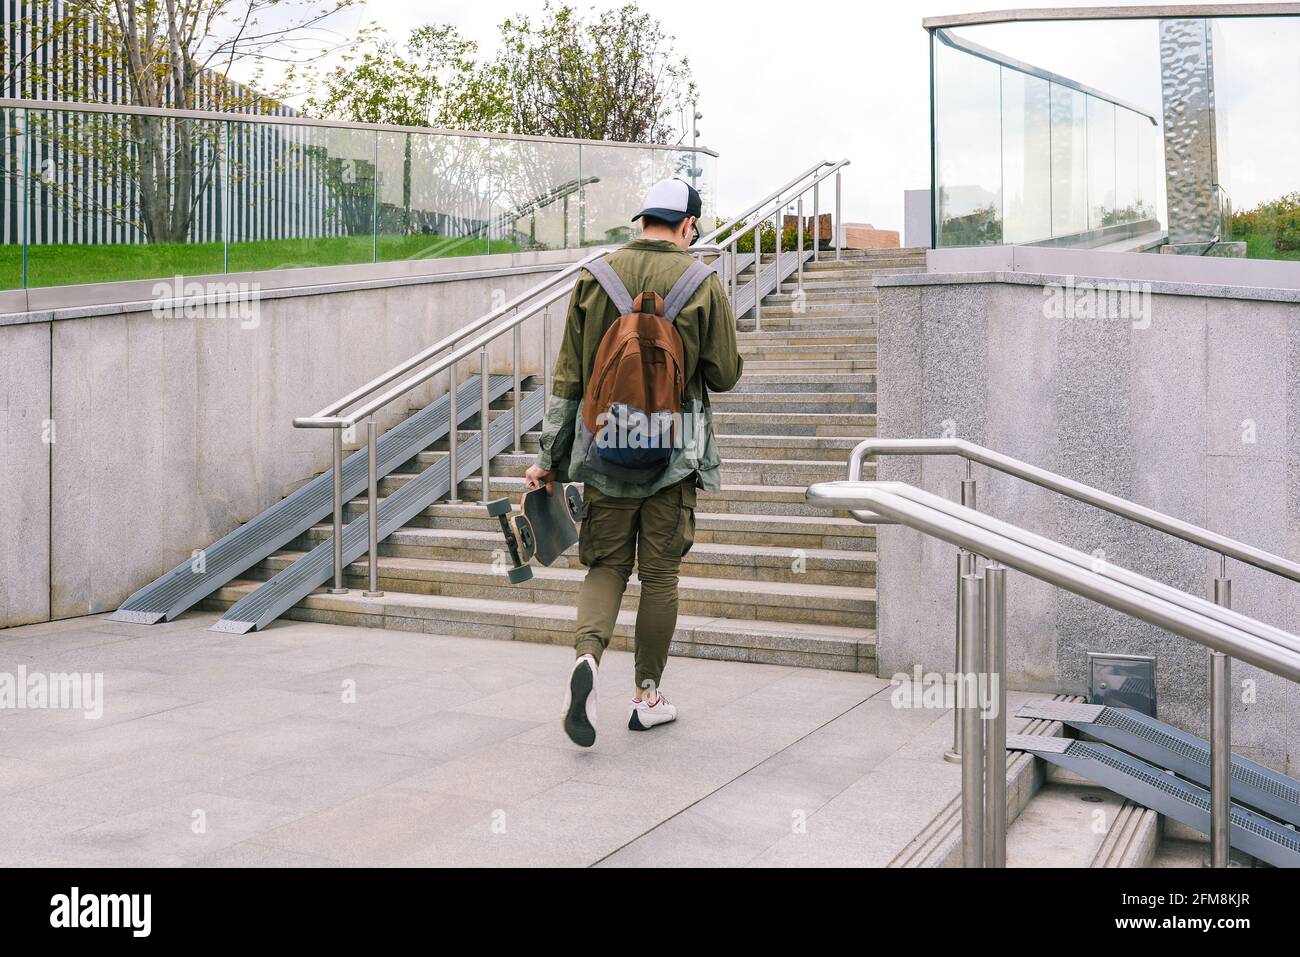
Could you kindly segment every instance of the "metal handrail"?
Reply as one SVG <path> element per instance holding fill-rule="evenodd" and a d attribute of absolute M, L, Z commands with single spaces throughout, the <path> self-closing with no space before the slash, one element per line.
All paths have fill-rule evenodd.
<path fill-rule="evenodd" d="M 873 439 L 864 440 L 854 448 L 849 458 L 848 475 L 850 482 L 860 479 L 862 461 L 868 457 L 887 455 L 955 455 L 969 462 L 978 463 L 1154 529 L 1296 582 L 1300 582 L 1300 563 L 1288 559 L 1135 503 L 971 442 L 959 439 Z"/>
<path fill-rule="evenodd" d="M 718 158 L 719 153 L 708 147 L 574 138 L 539 135 L 476 131 L 459 129 L 322 119 L 298 115 L 262 114 L 117 104 L 93 103 L 0 97 L 0 109 L 19 109 L 84 113 L 140 115 L 167 118 L 250 124 L 422 134 L 466 138 L 635 149 L 664 150 L 676 152 L 697 152 Z"/>
<path fill-rule="evenodd" d="M 449 502 L 457 502 L 459 430 L 456 366 L 476 351 L 480 354 L 480 423 L 481 457 L 479 467 L 484 502 L 490 492 L 490 399 L 488 346 L 507 333 L 513 334 L 514 450 L 522 451 L 522 423 L 521 326 L 540 312 L 548 314 L 550 305 L 568 292 L 579 270 L 609 251 L 603 247 L 564 268 L 310 416 L 294 418 L 294 427 L 333 429 L 333 594 L 345 594 L 343 571 L 342 492 L 343 430 L 365 422 L 368 466 L 368 546 L 369 588 L 362 593 L 369 598 L 383 595 L 378 588 L 377 413 L 442 372 L 448 372 L 449 436 Z M 816 204 L 818 184 L 829 175 L 836 175 L 836 212 L 838 220 L 841 198 L 840 171 L 849 161 L 819 163 L 748 209 L 747 216 L 775 201 L 777 215 L 793 189 L 798 197 L 801 222 L 803 193 L 812 188 Z M 708 241 L 738 222 L 734 219 L 688 249 L 695 256 L 729 256 L 731 297 L 737 292 L 736 243 L 741 235 L 761 227 L 762 219 L 717 245 Z M 550 320 L 544 318 L 542 336 L 543 393 L 549 392 Z M 761 249 L 756 241 L 755 276 L 755 316 L 761 296 Z M 802 287 L 802 228 L 799 232 L 799 282 Z M 836 234 L 836 254 L 839 258 L 840 240 Z"/>
<path fill-rule="evenodd" d="M 819 483 L 807 489 L 806 501 L 813 505 L 884 517 L 989 559 L 981 575 L 974 566 L 960 579 L 958 604 L 959 680 L 982 671 L 997 693 L 996 713 L 981 727 L 975 704 L 963 698 L 956 709 L 962 746 L 962 854 L 964 866 L 1005 866 L 1006 832 L 1006 666 L 1005 567 L 1014 568 L 1047 583 L 1199 643 L 1210 650 L 1211 701 L 1210 800 L 1212 863 L 1227 867 L 1231 821 L 1231 751 L 1228 696 L 1229 663 L 1233 656 L 1289 680 L 1300 682 L 1300 637 L 1227 610 L 1223 592 L 1216 588 L 1217 605 L 1108 563 L 1098 567 L 1091 556 L 904 483 L 850 481 Z"/>

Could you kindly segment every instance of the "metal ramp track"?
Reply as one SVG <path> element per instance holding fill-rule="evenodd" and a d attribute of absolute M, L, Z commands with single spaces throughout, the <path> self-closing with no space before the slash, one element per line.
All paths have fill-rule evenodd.
<path fill-rule="evenodd" d="M 148 625 L 174 618 L 333 513 L 332 468 L 203 550 L 203 571 L 197 574 L 189 560 L 130 596 L 107 620 Z M 383 434 L 377 444 L 377 474 L 383 476 L 448 434 L 449 400 L 445 395 Z M 345 502 L 367 487 L 367 451 L 363 448 L 344 459 L 342 483 Z M 477 374 L 458 387 L 458 425 L 473 417 L 479 409 L 480 389 Z M 513 387 L 512 375 L 491 375 L 488 389 L 494 401 Z"/>
<path fill-rule="evenodd" d="M 333 537 L 327 539 L 230 607 L 209 630 L 237 634 L 265 627 L 331 578 L 333 573 Z M 449 492 L 449 457 L 443 457 L 379 503 L 378 536 L 381 541 Z M 346 566 L 365 553 L 368 546 L 368 514 L 363 514 L 343 529 L 343 559 Z M 521 429 L 526 432 L 542 422 L 545 403 L 544 390 L 536 389 L 524 394 L 520 407 Z M 489 454 L 494 455 L 514 445 L 513 415 L 507 414 L 496 417 L 489 430 Z M 458 483 L 479 469 L 481 439 L 472 436 L 458 445 Z"/>
<path fill-rule="evenodd" d="M 1007 749 L 1033 754 L 1082 776 L 1131 800 L 1205 834 L 1210 832 L 1210 791 L 1108 745 L 1065 738 L 1028 735 L 1007 735 Z M 1300 834 L 1270 818 L 1235 803 L 1231 807 L 1230 844 L 1276 867 L 1300 867 Z"/>
<path fill-rule="evenodd" d="M 799 262 L 799 255 L 796 251 L 783 251 L 780 262 L 779 275 L 775 264 L 765 259 L 761 271 L 762 296 L 765 296 L 777 290 L 780 283 L 796 272 Z M 755 283 L 752 279 L 748 284 L 739 287 L 733 305 L 733 313 L 739 319 L 752 313 L 755 300 Z M 737 264 L 737 272 L 753 264 L 753 254 L 741 254 Z M 804 262 L 810 261 L 814 255 L 811 249 L 804 249 Z M 721 258 L 713 264 L 720 269 Z"/>
<path fill-rule="evenodd" d="M 1207 787 L 1210 782 L 1210 747 L 1206 740 L 1182 731 L 1166 723 L 1130 709 L 1088 704 L 1040 700 L 1028 702 L 1017 711 L 1018 716 L 1058 721 L 1088 735 Z M 1300 827 L 1300 781 L 1234 754 L 1231 769 L 1231 799 Z"/>

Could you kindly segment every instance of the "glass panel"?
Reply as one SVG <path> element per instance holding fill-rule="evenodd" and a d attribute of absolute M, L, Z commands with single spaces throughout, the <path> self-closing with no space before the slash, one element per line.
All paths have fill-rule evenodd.
<path fill-rule="evenodd" d="M 1051 88 L 1052 236 L 1061 237 L 1084 233 L 1088 231 L 1087 187 L 1087 97 L 1081 92 L 1053 83 Z"/>
<path fill-rule="evenodd" d="M 641 209 L 640 205 L 649 187 L 668 172 L 664 156 L 666 151 L 644 148 L 585 145 L 581 146 L 581 172 L 584 183 L 582 192 L 583 214 L 580 244 L 586 246 L 624 243 L 636 233 L 631 219 Z"/>
<path fill-rule="evenodd" d="M 30 139 L 28 285 L 41 286 L 218 273 L 223 270 L 221 185 L 224 177 L 224 123 L 154 116 L 42 111 L 29 111 Z"/>
<path fill-rule="evenodd" d="M 244 271 L 371 262 L 375 255 L 375 226 L 376 134 L 372 131 L 282 124 L 230 123 L 231 228 L 229 254 L 229 270 Z"/>
<path fill-rule="evenodd" d="M 23 168 L 25 141 L 22 128 L 24 113 L 19 109 L 0 108 L 0 124 L 3 130 L 3 141 L 0 145 L 0 247 L 0 290 L 22 287 L 22 272 L 26 185 L 24 181 Z"/>
<path fill-rule="evenodd" d="M 1090 96 L 1088 102 L 1088 172 L 1089 228 L 1095 230 L 1115 223 L 1116 198 L 1115 178 L 1115 108 L 1113 104 Z"/>
<path fill-rule="evenodd" d="M 562 249 L 576 239 L 577 209 L 581 189 L 578 145 L 501 140 L 494 143 L 493 199 L 495 211 L 492 252 Z"/>
<path fill-rule="evenodd" d="M 1115 108 L 1115 223 L 1132 223 L 1141 219 L 1141 211 L 1138 204 L 1139 150 L 1140 122 L 1147 122 L 1128 109 Z"/>
<path fill-rule="evenodd" d="M 1049 84 L 1046 80 L 1007 69 L 1002 69 L 1002 136 L 1004 216 L 1003 243 L 1030 243 L 1050 238 L 1052 234 L 1051 123 Z"/>
<path fill-rule="evenodd" d="M 1000 68 L 995 64 L 951 48 L 935 40 L 935 141 L 937 180 L 938 246 L 992 245 L 1002 242 L 1003 205 L 1001 188 L 1002 172 L 1000 105 Z"/>

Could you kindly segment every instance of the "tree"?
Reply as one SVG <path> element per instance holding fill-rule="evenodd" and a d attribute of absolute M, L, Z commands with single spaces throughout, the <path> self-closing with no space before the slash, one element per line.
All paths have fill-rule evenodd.
<path fill-rule="evenodd" d="M 339 65 L 322 80 L 322 94 L 307 101 L 307 112 L 339 119 L 559 137 L 661 143 L 673 138 L 673 121 L 694 101 L 696 89 L 687 60 L 676 55 L 671 38 L 657 20 L 632 3 L 585 18 L 570 5 L 547 6 L 539 23 L 515 16 L 499 24 L 501 42 L 492 60 L 476 62 L 477 45 L 459 36 L 453 27 L 428 25 L 413 32 L 402 47 L 387 39 L 376 43 L 354 64 Z"/>
<path fill-rule="evenodd" d="M 344 39 L 330 29 L 335 16 L 358 0 L 43 0 L 52 15 L 31 18 L 32 25 L 47 25 L 29 41 L 31 52 L 21 62 L 29 87 L 50 90 L 60 99 L 90 102 L 115 101 L 144 107 L 265 113 L 283 105 L 277 97 L 293 87 L 300 69 L 343 47 L 368 38 L 368 31 Z M 138 200 L 138 209 L 120 204 L 112 213 L 132 219 L 151 242 L 183 242 L 187 238 L 197 203 L 209 185 L 220 156 L 219 124 L 155 115 L 131 114 L 125 121 L 110 114 L 83 114 L 74 125 L 44 117 L 43 140 L 96 178 L 129 181 Z M 270 63 L 282 74 L 271 90 L 262 86 Z M 229 75 L 238 69 L 252 74 L 249 86 L 233 81 Z M 67 195 L 64 200 L 75 205 L 94 201 L 85 196 Z M 44 177 L 47 187 L 57 185 L 58 177 Z"/>

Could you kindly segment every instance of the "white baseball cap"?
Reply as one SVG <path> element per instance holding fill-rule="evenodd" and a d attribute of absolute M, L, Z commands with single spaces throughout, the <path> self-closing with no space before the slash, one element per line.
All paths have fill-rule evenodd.
<path fill-rule="evenodd" d="M 698 191 L 682 180 L 674 178 L 655 183 L 646 194 L 642 210 L 633 217 L 633 221 L 648 216 L 674 224 L 689 216 L 699 218 L 702 211 L 702 201 Z"/>

